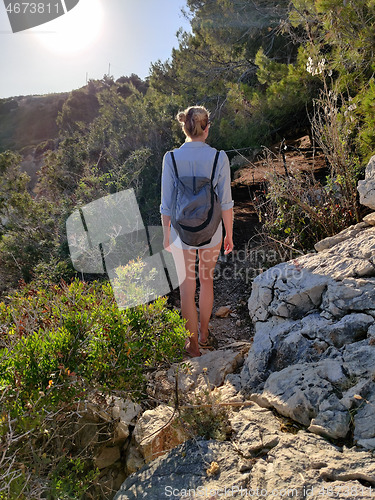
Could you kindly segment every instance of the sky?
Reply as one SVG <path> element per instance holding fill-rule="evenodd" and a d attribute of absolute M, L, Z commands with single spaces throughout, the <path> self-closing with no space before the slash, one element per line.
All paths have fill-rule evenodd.
<path fill-rule="evenodd" d="M 79 88 L 86 84 L 87 79 L 101 79 L 106 73 L 116 78 L 134 73 L 144 79 L 149 73 L 151 63 L 158 60 L 165 61 L 171 56 L 172 48 L 178 46 L 176 34 L 179 28 L 189 31 L 191 26 L 181 13 L 181 9 L 186 7 L 185 0 L 79 0 L 78 4 L 59 17 L 44 24 L 19 32 L 13 33 L 4 3 L 0 0 L 0 59 L 1 63 L 0 98 L 24 95 L 64 92 Z M 57 8 L 54 0 L 49 3 L 45 0 L 44 5 L 47 10 Z M 24 3 L 18 4 L 24 9 L 33 8 L 31 3 Z M 69 9 L 68 0 L 64 0 L 62 4 Z"/>

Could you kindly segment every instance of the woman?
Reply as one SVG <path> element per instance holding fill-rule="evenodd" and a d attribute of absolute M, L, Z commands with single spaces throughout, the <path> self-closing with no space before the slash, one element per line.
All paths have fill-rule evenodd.
<path fill-rule="evenodd" d="M 168 152 L 164 157 L 162 176 L 162 196 L 160 208 L 164 237 L 164 248 L 172 253 L 175 263 L 180 285 L 181 313 L 186 320 L 186 328 L 190 331 L 191 335 L 185 347 L 187 354 L 192 357 L 200 356 L 199 347 L 207 345 L 209 333 L 208 327 L 213 305 L 213 274 L 222 243 L 222 224 L 220 223 L 210 242 L 200 247 L 189 246 L 182 242 L 171 224 L 172 193 L 176 180 L 171 156 Z M 206 144 L 210 126 L 208 110 L 201 106 L 188 107 L 184 112 L 178 113 L 177 118 L 181 125 L 186 137 L 185 143 L 179 148 L 173 151 L 178 169 L 179 177 L 198 175 L 210 178 L 216 153 L 215 149 Z M 231 195 L 229 161 L 225 151 L 220 151 L 213 185 L 221 203 L 222 217 L 225 229 L 224 248 L 225 255 L 233 250 L 233 203 Z M 196 280 L 195 271 L 196 253 L 198 249 L 199 260 L 199 276 L 200 288 L 199 299 L 200 327 L 198 336 L 198 317 L 195 301 Z"/>

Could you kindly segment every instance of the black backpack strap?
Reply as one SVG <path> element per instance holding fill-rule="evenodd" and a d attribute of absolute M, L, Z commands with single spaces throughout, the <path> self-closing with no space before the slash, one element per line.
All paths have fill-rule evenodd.
<path fill-rule="evenodd" d="M 179 178 L 178 173 L 177 167 L 173 151 L 170 152 L 171 156 L 173 165 L 175 173 L 177 179 Z"/>
<path fill-rule="evenodd" d="M 220 152 L 221 151 L 217 151 L 216 153 L 214 162 L 213 167 L 211 178 L 211 182 L 213 183 L 214 178 L 218 161 L 219 156 Z"/>

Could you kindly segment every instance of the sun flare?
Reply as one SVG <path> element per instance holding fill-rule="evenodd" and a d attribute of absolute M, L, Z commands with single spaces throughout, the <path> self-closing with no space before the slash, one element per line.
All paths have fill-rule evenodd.
<path fill-rule="evenodd" d="M 99 37 L 101 33 L 103 22 L 103 10 L 101 0 L 80 0 L 77 6 L 72 9 L 62 16 L 52 21 L 45 26 L 45 32 L 41 31 L 40 26 L 34 29 L 35 35 L 40 43 L 55 54 L 64 55 L 72 55 L 78 52 L 81 52 L 90 47 Z"/>

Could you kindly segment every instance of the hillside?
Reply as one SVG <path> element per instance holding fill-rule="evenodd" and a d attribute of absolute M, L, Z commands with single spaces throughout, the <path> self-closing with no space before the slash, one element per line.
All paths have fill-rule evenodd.
<path fill-rule="evenodd" d="M 55 94 L 41 95 L 19 96 L 0 100 L 0 153 L 4 151 L 9 150 L 20 152 L 23 158 L 22 165 L 22 170 L 26 172 L 31 178 L 30 189 L 33 189 L 37 181 L 36 173 L 41 167 L 43 163 L 42 156 L 46 149 L 52 149 L 54 146 L 54 141 L 58 136 L 57 117 L 68 97 L 70 93 L 59 93 Z"/>
<path fill-rule="evenodd" d="M 58 114 L 70 93 L 58 93 L 58 94 L 19 96 L 0 100 L 0 152 L 10 149 L 18 151 L 22 151 L 25 148 L 34 147 L 46 140 L 56 138 L 58 134 L 58 128 L 56 122 Z"/>

